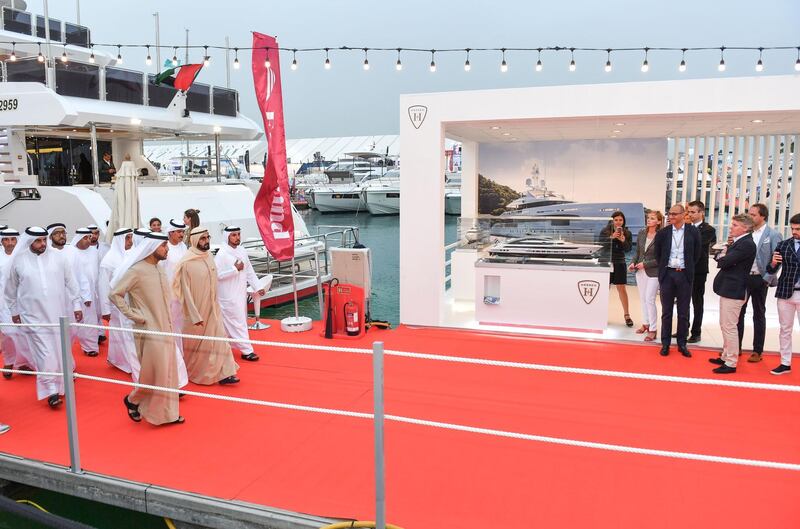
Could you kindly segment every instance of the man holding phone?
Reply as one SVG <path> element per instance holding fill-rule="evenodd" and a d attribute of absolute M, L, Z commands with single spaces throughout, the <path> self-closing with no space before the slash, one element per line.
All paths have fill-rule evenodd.
<path fill-rule="evenodd" d="M 795 214 L 790 219 L 791 237 L 779 243 L 775 249 L 770 263 L 767 267 L 767 273 L 774 274 L 781 270 L 776 289 L 777 306 L 780 326 L 779 341 L 781 360 L 780 365 L 770 371 L 773 375 L 783 375 L 791 372 L 792 347 L 792 334 L 795 317 L 800 321 L 800 214 Z"/>

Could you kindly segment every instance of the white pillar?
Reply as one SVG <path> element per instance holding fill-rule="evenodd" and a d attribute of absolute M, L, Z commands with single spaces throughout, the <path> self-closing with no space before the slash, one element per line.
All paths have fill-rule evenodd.
<path fill-rule="evenodd" d="M 479 143 L 472 141 L 464 141 L 462 144 L 462 173 L 461 196 L 461 215 L 462 219 L 476 219 L 478 212 L 478 184 L 479 162 Z"/>
<path fill-rule="evenodd" d="M 444 129 L 436 114 L 436 110 L 421 96 L 400 96 L 400 139 L 403 153 L 401 187 L 400 244 L 400 321 L 405 324 L 428 325 L 435 326 L 441 323 L 445 289 L 444 214 Z M 412 123 L 409 108 L 418 107 L 413 114 L 416 120 Z"/>

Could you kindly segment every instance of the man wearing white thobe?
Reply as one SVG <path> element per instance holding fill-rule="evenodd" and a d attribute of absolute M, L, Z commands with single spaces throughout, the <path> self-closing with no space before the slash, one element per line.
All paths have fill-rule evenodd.
<path fill-rule="evenodd" d="M 239 349 L 242 360 L 255 361 L 260 358 L 254 353 L 252 345 L 245 341 L 249 339 L 247 320 L 247 284 L 262 297 L 266 289 L 264 281 L 271 281 L 271 276 L 259 280 L 251 264 L 245 249 L 241 247 L 241 232 L 239 227 L 229 226 L 224 229 L 226 244 L 221 247 L 215 257 L 218 280 L 218 297 L 222 314 L 224 328 L 228 337 L 238 341 L 231 344 L 233 348 Z"/>
<path fill-rule="evenodd" d="M 45 323 L 58 323 L 60 318 L 68 315 L 64 307 L 71 305 L 70 315 L 77 321 L 83 320 L 78 287 L 63 255 L 47 247 L 47 231 L 39 227 L 30 227 L 25 230 L 25 237 L 19 244 L 19 251 L 13 253 L 4 293 L 13 322 L 30 324 Z M 32 351 L 36 370 L 46 372 L 62 372 L 62 362 L 60 336 L 58 327 L 25 327 L 23 331 L 27 337 Z M 39 400 L 46 399 L 51 407 L 57 407 L 62 401 L 60 397 L 63 393 L 63 378 L 58 376 L 37 375 L 37 396 Z"/>
<path fill-rule="evenodd" d="M 110 249 L 101 262 L 98 284 L 100 308 L 103 319 L 108 320 L 111 327 L 126 328 L 132 328 L 132 324 L 109 300 L 111 279 L 122 262 L 126 253 L 133 245 L 132 229 L 124 228 L 116 231 L 113 236 Z M 139 362 L 135 348 L 135 343 L 133 334 L 129 332 L 109 330 L 109 339 L 107 359 L 110 364 L 138 379 Z"/>
<path fill-rule="evenodd" d="M 48 248 L 61 254 L 64 259 L 69 272 L 73 277 L 75 284 L 79 284 L 79 274 L 77 270 L 77 249 L 73 246 L 67 244 L 67 234 L 65 224 L 59 222 L 47 225 L 48 239 Z M 70 333 L 74 343 L 77 336 L 77 328 L 71 328 Z M 71 306 L 69 300 L 64 308 L 65 314 L 71 314 Z"/>
<path fill-rule="evenodd" d="M 166 260 L 159 263 L 167 276 L 168 284 L 172 284 L 174 280 L 176 266 L 187 251 L 187 248 L 183 241 L 186 227 L 183 223 L 179 222 L 174 219 L 170 219 L 167 229 L 168 241 L 168 252 Z M 170 309 L 173 328 L 173 332 L 180 334 L 183 330 L 183 311 L 180 302 L 172 297 Z M 181 337 L 176 337 L 176 342 L 181 353 L 183 352 L 183 346 Z"/>
<path fill-rule="evenodd" d="M 83 315 L 83 323 L 99 326 L 98 303 L 98 291 L 99 267 L 98 252 L 91 244 L 92 231 L 87 228 L 76 229 L 76 235 L 71 244 L 77 251 L 75 259 L 75 273 L 79 286 Z M 77 328 L 76 335 L 82 350 L 87 356 L 93 357 L 98 356 L 98 334 L 96 328 Z"/>
<path fill-rule="evenodd" d="M 97 255 L 98 269 L 103 259 L 110 249 L 110 244 L 105 239 L 105 232 L 96 225 L 88 225 L 87 229 L 91 230 L 91 247 L 96 250 Z M 97 329 L 97 341 L 98 345 L 106 341 L 107 339 L 104 329 Z M 97 308 L 98 318 L 98 322 L 100 316 L 101 308 L 99 305 Z M 98 301 L 101 298 L 99 288 L 96 293 Z M 109 224 L 106 221 L 106 226 Z"/>
<path fill-rule="evenodd" d="M 4 369 L 16 369 L 20 367 L 26 367 L 30 368 L 34 365 L 26 337 L 18 327 L 1 327 L 2 338 L 1 344 L 4 361 Z M 2 244 L 2 251 L 0 251 L 0 323 L 12 323 L 11 316 L 3 294 L 13 251 L 17 244 L 20 233 L 16 229 L 5 228 L 0 233 L 0 244 Z M 12 373 L 3 373 L 4 378 L 12 378 Z"/>

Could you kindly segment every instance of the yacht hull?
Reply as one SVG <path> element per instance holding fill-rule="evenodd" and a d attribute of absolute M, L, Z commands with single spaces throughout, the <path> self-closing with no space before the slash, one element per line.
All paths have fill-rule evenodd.
<path fill-rule="evenodd" d="M 358 190 L 350 191 L 335 191 L 335 192 L 315 190 L 312 194 L 314 206 L 317 210 L 324 213 L 329 212 L 339 212 L 362 211 L 366 209 L 366 205 L 363 200 Z"/>
<path fill-rule="evenodd" d="M 461 215 L 461 194 L 445 194 L 445 214 L 450 215 Z"/>
<path fill-rule="evenodd" d="M 366 206 L 369 212 L 373 215 L 398 215 L 400 212 L 400 194 L 399 189 L 394 189 L 388 188 L 386 189 L 370 189 L 365 191 Z"/>

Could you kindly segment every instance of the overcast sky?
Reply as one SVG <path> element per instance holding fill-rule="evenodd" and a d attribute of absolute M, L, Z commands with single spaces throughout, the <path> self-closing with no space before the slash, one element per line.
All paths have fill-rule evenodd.
<path fill-rule="evenodd" d="M 251 30 L 278 36 L 282 48 L 330 47 L 447 48 L 514 47 L 534 48 L 551 46 L 598 47 L 800 46 L 800 0 L 727 0 L 723 1 L 681 0 L 570 0 L 560 2 L 483 0 L 370 0 L 80 0 L 81 23 L 91 28 L 93 42 L 149 44 L 156 40 L 152 13 L 160 12 L 162 45 L 183 45 L 186 27 L 190 30 L 190 45 L 223 45 L 227 35 L 233 46 L 251 46 Z M 681 53 L 651 52 L 649 73 L 641 73 L 642 52 L 622 52 L 612 55 L 613 72 L 604 73 L 605 52 L 576 53 L 577 71 L 568 72 L 569 52 L 543 54 L 544 71 L 535 73 L 536 53 L 507 52 L 508 73 L 500 73 L 500 52 L 473 52 L 470 58 L 472 71 L 464 72 L 464 54 L 436 54 L 437 72 L 429 72 L 430 54 L 403 53 L 403 72 L 395 71 L 396 52 L 374 52 L 369 55 L 371 70 L 362 70 L 363 52 L 331 52 L 332 70 L 323 70 L 324 52 L 298 54 L 299 70 L 290 71 L 291 53 L 282 55 L 283 90 L 288 138 L 330 136 L 396 134 L 399 130 L 399 94 L 407 93 L 585 83 L 753 75 L 758 52 L 726 52 L 727 72 L 718 73 L 719 51 L 696 52 L 687 56 L 688 70 L 681 75 L 677 69 Z M 240 92 L 242 112 L 261 123 L 253 92 L 248 53 L 240 52 L 241 70 L 231 70 L 231 86 Z M 761 75 L 792 74 L 796 50 L 764 52 L 765 71 Z M 224 56 L 222 51 L 212 53 L 212 66 L 201 74 L 199 81 L 225 86 Z M 73 22 L 76 18 L 76 0 L 49 0 L 50 16 Z M 125 67 L 145 69 L 145 50 L 124 51 Z M 41 14 L 44 0 L 28 0 L 28 9 Z M 193 50 L 189 60 L 201 61 L 203 50 Z M 162 60 L 173 52 L 164 50 Z"/>

